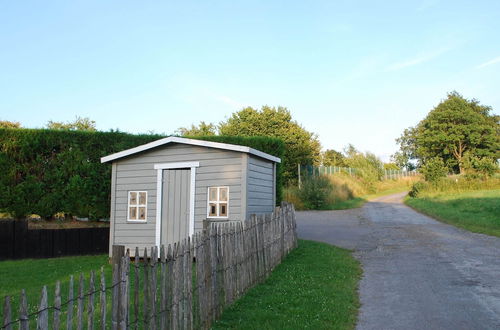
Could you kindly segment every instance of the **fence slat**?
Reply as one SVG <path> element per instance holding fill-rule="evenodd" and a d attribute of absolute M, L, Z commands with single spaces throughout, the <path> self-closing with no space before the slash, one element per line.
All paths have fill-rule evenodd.
<path fill-rule="evenodd" d="M 68 300 L 67 321 L 67 330 L 69 330 L 73 329 L 73 319 L 74 299 L 74 278 L 71 274 L 70 278 L 68 294 Z"/>
<path fill-rule="evenodd" d="M 91 273 L 89 282 L 88 301 L 87 314 L 88 318 L 87 320 L 88 326 L 87 324 L 87 329 L 92 330 L 94 327 L 94 293 L 95 295 L 94 273 L 92 270 Z"/>
<path fill-rule="evenodd" d="M 128 295 L 128 277 L 129 261 L 130 259 L 128 254 L 121 258 L 120 267 L 120 294 L 119 317 L 119 329 L 123 330 L 127 329 L 128 317 L 128 306 L 129 302 Z"/>
<path fill-rule="evenodd" d="M 150 289 L 149 287 L 150 293 L 151 302 L 150 317 L 151 320 L 150 327 L 151 330 L 155 330 L 157 322 L 156 316 L 157 308 L 156 304 L 157 300 L 157 263 L 158 259 L 157 246 L 151 248 L 151 274 Z"/>
<path fill-rule="evenodd" d="M 166 287 L 166 256 L 165 247 L 163 244 L 160 248 L 160 316 L 159 329 L 166 329 L 167 322 L 166 303 L 167 288 Z"/>
<path fill-rule="evenodd" d="M 119 319 L 118 321 L 119 305 L 119 278 L 120 280 L 119 271 L 119 265 L 115 263 L 115 264 L 111 265 L 113 266 L 112 275 L 112 300 L 111 323 L 111 328 L 114 329 L 118 329 L 118 325 Z"/>
<path fill-rule="evenodd" d="M 37 315 L 37 329 L 43 330 L 48 329 L 48 303 L 47 288 L 45 285 L 42 290 L 42 293 L 39 307 Z"/>
<path fill-rule="evenodd" d="M 149 263 L 148 259 L 147 248 L 144 249 L 143 262 L 143 272 L 144 276 L 143 291 L 143 317 L 144 329 L 149 329 L 150 318 L 149 320 L 150 313 L 149 311 L 150 309 L 149 284 Z"/>
<path fill-rule="evenodd" d="M 106 316 L 107 311 L 106 296 L 106 285 L 104 272 L 104 268 L 102 265 L 100 275 L 100 312 L 101 320 L 100 318 L 101 329 L 104 330 L 106 329 Z"/>
<path fill-rule="evenodd" d="M 57 281 L 56 283 L 54 299 L 54 303 L 53 324 L 53 328 L 54 330 L 58 330 L 60 327 L 60 323 L 61 303 L 61 296 L 60 281 Z"/>
<path fill-rule="evenodd" d="M 7 330 L 12 330 L 11 317 L 11 307 L 10 296 L 6 296 L 4 299 L 3 318 L 4 316 L 3 325 L 4 326 L 3 328 Z"/>
<path fill-rule="evenodd" d="M 169 243 L 167 250 L 167 272 L 166 277 L 167 275 L 166 282 L 167 286 L 166 291 L 166 310 L 167 308 L 166 317 L 167 315 L 166 322 L 168 328 L 172 329 L 173 327 L 172 309 L 173 303 L 173 254 L 172 247 Z"/>
<path fill-rule="evenodd" d="M 84 273 L 80 274 L 79 283 L 79 293 L 77 303 L 77 330 L 79 330 L 83 329 L 83 323 L 84 303 L 84 279 L 83 274 Z"/>
<path fill-rule="evenodd" d="M 140 280 L 140 273 L 139 269 L 140 267 L 139 260 L 140 262 L 139 248 L 137 247 L 135 248 L 134 265 L 134 296 L 133 300 L 134 308 L 134 328 L 137 329 L 139 328 L 139 300 Z"/>
<path fill-rule="evenodd" d="M 28 306 L 25 289 L 22 289 L 21 293 L 19 311 L 20 326 L 19 329 L 22 330 L 28 330 L 29 328 L 28 310 Z"/>

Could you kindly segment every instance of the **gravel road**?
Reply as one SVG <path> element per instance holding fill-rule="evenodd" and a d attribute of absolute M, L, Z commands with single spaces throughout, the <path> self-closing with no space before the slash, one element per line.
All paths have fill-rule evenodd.
<path fill-rule="evenodd" d="M 404 193 L 379 198 L 358 209 L 335 211 L 306 211 L 297 213 L 299 238 L 321 241 L 352 250 L 356 258 L 362 263 L 363 275 L 359 289 L 361 306 L 356 329 L 500 329 L 500 238 L 472 233 L 436 221 L 413 210 L 402 203 Z"/>

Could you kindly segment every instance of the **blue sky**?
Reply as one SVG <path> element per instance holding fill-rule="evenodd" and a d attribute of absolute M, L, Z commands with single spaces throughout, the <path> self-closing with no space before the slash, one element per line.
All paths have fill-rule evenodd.
<path fill-rule="evenodd" d="M 407 127 L 417 123 L 453 89 L 470 98 L 476 98 L 500 113 L 500 1 L 245 1 L 0 1 L 0 120 L 14 120 L 26 127 L 42 127 L 49 121 L 71 121 L 77 116 L 93 118 L 101 130 L 117 129 L 135 133 L 152 131 L 170 134 L 180 127 L 201 121 L 218 122 L 245 106 L 286 106 L 305 128 L 318 134 L 323 147 L 340 150 L 350 142 L 361 150 L 374 152 L 385 160 L 397 149 L 394 139 Z"/>

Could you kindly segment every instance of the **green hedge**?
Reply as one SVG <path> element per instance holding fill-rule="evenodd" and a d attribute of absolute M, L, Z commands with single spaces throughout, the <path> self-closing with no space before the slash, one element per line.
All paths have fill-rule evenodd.
<path fill-rule="evenodd" d="M 107 164 L 100 164 L 100 158 L 106 155 L 153 141 L 163 136 L 156 135 L 134 135 L 117 132 L 95 132 L 34 129 L 0 129 L 0 173 L 0 208 L 18 218 L 31 214 L 37 214 L 45 218 L 49 218 L 58 212 L 63 211 L 73 215 L 94 219 L 109 217 L 111 167 Z"/>
<path fill-rule="evenodd" d="M 111 165 L 99 163 L 101 157 L 165 137 L 158 135 L 135 135 L 118 132 L 95 132 L 36 129 L 0 129 L 0 211 L 8 212 L 18 219 L 29 214 L 37 214 L 48 219 L 58 212 L 94 219 L 109 218 Z M 283 145 L 278 139 L 259 138 L 217 137 L 202 139 L 249 146 L 280 157 L 283 151 Z M 277 199 L 281 200 L 281 188 Z"/>

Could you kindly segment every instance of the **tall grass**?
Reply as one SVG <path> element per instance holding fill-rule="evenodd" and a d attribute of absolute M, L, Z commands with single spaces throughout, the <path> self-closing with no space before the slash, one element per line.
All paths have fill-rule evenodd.
<path fill-rule="evenodd" d="M 293 203 L 297 209 L 301 210 L 306 209 L 343 209 L 357 207 L 361 206 L 367 198 L 386 193 L 393 193 L 410 190 L 413 184 L 420 179 L 417 177 L 406 177 L 401 179 L 367 182 L 364 178 L 353 176 L 346 173 L 338 173 L 334 175 L 310 177 L 303 182 L 301 189 L 296 186 L 291 186 L 285 189 L 284 197 L 286 201 Z M 327 180 L 330 182 L 330 190 L 321 203 L 313 203 L 307 198 L 313 194 L 303 194 L 310 189 L 317 185 L 316 181 Z M 323 205 L 319 208 L 310 206 L 319 204 Z"/>

